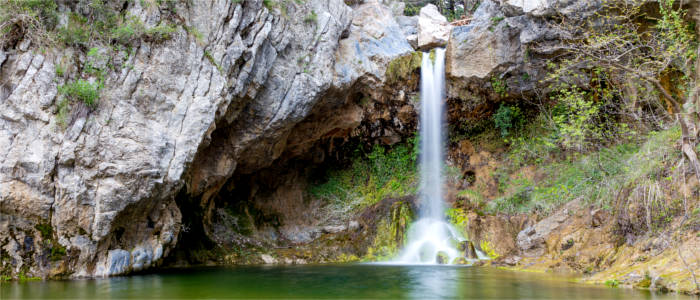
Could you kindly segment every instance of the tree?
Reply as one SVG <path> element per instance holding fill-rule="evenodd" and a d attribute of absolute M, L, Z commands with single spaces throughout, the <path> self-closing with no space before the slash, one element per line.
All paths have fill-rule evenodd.
<path fill-rule="evenodd" d="M 567 40 L 560 48 L 567 53 L 549 79 L 568 84 L 573 90 L 588 85 L 589 89 L 605 89 L 611 99 L 622 102 L 633 109 L 642 101 L 655 102 L 660 113 L 667 119 L 677 121 L 682 129 L 682 151 L 694 168 L 696 175 L 700 180 L 700 164 L 696 150 L 698 139 L 699 110 L 698 87 L 695 71 L 695 65 L 698 54 L 697 41 L 685 9 L 674 0 L 661 0 L 654 4 L 644 0 L 603 0 L 598 11 L 584 22 L 575 16 L 562 15 L 548 24 Z M 575 79 L 572 74 L 586 74 Z M 659 5 L 655 10 L 651 5 Z"/>

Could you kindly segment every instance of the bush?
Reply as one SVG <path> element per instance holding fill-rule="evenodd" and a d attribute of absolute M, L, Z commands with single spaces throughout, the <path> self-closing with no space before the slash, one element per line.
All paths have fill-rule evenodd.
<path fill-rule="evenodd" d="M 85 80 L 80 79 L 76 81 L 63 85 L 58 88 L 60 93 L 64 95 L 68 98 L 74 100 L 80 100 L 89 107 L 95 107 L 98 99 L 100 95 L 100 90 L 102 87 L 102 83 L 91 83 Z"/>
<path fill-rule="evenodd" d="M 495 127 L 500 130 L 501 136 L 504 137 L 508 136 L 510 132 L 518 127 L 523 123 L 523 118 L 520 109 L 516 106 L 509 106 L 501 104 L 499 108 L 492 118 L 494 123 Z"/>
<path fill-rule="evenodd" d="M 373 204 L 387 197 L 397 197 L 415 193 L 416 189 L 417 171 L 416 166 L 417 152 L 415 148 L 417 140 L 412 138 L 412 143 L 397 145 L 389 149 L 375 144 L 370 153 L 364 155 L 358 150 L 351 164 L 348 168 L 328 171 L 324 182 L 310 185 L 309 194 L 313 197 L 323 199 L 339 211 L 353 209 L 359 207 Z"/>
<path fill-rule="evenodd" d="M 178 30 L 173 26 L 165 24 L 161 24 L 154 27 L 146 29 L 143 35 L 145 39 L 150 41 L 157 42 L 161 42 L 172 38 L 172 34 Z"/>
<path fill-rule="evenodd" d="M 56 2 L 52 0 L 4 0 L 0 2 L 0 48 L 4 48 L 4 46 L 16 42 L 24 36 L 28 37 L 36 44 L 44 44 L 53 42 L 53 37 L 50 33 L 55 27 L 58 22 L 58 15 Z"/>
<path fill-rule="evenodd" d="M 493 89 L 493 91 L 502 97 L 505 97 L 507 94 L 507 85 L 505 81 L 495 76 L 491 78 L 491 85 Z"/>
<path fill-rule="evenodd" d="M 72 13 L 69 17 L 68 23 L 63 27 L 58 29 L 59 39 L 65 44 L 69 46 L 86 46 L 90 39 L 90 35 L 89 30 L 87 23 L 87 19 L 80 15 Z"/>

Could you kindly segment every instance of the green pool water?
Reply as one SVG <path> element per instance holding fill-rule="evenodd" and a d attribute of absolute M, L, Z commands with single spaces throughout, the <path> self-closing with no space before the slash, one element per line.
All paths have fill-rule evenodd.
<path fill-rule="evenodd" d="M 692 299 L 688 297 L 670 294 L 657 294 L 643 291 L 578 284 L 559 276 L 507 271 L 497 269 L 455 266 L 401 266 L 362 264 L 343 265 L 279 266 L 252 266 L 225 268 L 194 268 L 162 271 L 158 273 L 101 279 L 35 282 L 13 282 L 0 284 L 0 299 L 42 299 L 51 298 L 74 299 L 167 299 L 200 298 L 214 299 L 237 298 L 337 298 L 445 299 Z"/>

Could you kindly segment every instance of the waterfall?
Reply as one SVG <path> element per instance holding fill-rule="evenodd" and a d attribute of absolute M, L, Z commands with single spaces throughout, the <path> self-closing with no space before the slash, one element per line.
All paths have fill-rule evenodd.
<path fill-rule="evenodd" d="M 421 264 L 450 263 L 456 258 L 462 256 L 456 248 L 458 242 L 466 240 L 445 220 L 444 194 L 443 190 L 444 178 L 443 173 L 445 141 L 444 130 L 444 121 L 445 117 L 444 102 L 445 73 L 444 69 L 445 49 L 435 49 L 434 58 L 428 53 L 423 53 L 421 71 L 421 99 L 420 122 L 420 153 L 419 220 L 412 225 L 408 233 L 408 244 L 396 262 L 403 263 Z M 442 262 L 438 260 L 438 256 L 443 256 Z"/>

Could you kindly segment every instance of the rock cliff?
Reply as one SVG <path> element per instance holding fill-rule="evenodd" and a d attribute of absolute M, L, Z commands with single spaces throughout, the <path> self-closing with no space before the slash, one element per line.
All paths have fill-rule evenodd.
<path fill-rule="evenodd" d="M 167 21 L 177 24 L 171 38 L 161 42 L 141 41 L 132 43 L 129 50 L 98 44 L 88 52 L 76 47 L 41 47 L 40 41 L 24 38 L 0 51 L 0 96 L 3 106 L 0 121 L 0 243 L 3 273 L 48 276 L 103 276 L 141 270 L 159 264 L 174 246 L 183 229 L 182 212 L 174 199 L 181 192 L 204 208 L 234 172 L 245 174 L 267 167 L 283 155 L 293 156 L 305 153 L 318 138 L 356 129 L 363 118 L 363 109 L 357 107 L 354 90 L 364 90 L 379 95 L 388 62 L 413 51 L 388 7 L 372 2 L 351 8 L 339 0 L 317 0 L 270 7 L 262 1 L 182 1 L 159 7 L 146 7 L 144 1 L 118 1 L 121 12 L 151 27 Z M 95 106 L 72 100 L 64 119 L 58 117 L 65 95 L 58 90 L 61 86 L 79 79 L 104 83 Z M 79 4 L 59 4 L 58 12 L 80 12 Z M 103 76 L 83 72 L 88 65 Z"/>

